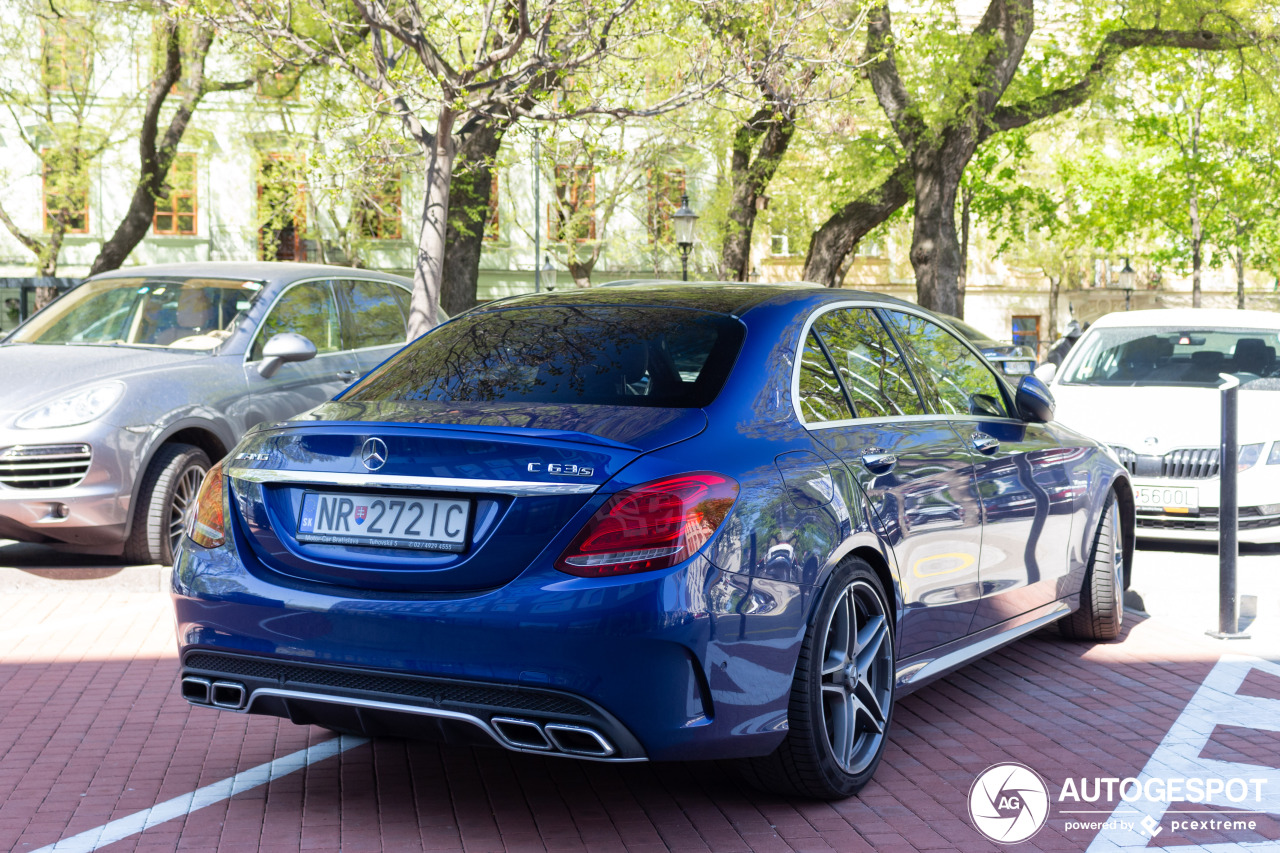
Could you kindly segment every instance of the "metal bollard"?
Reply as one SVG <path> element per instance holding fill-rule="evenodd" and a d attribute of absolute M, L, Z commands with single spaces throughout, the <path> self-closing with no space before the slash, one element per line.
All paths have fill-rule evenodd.
<path fill-rule="evenodd" d="M 1249 635 L 1239 632 L 1239 600 L 1237 592 L 1238 537 L 1238 408 L 1239 378 L 1228 374 L 1219 374 L 1225 383 L 1219 387 L 1221 392 L 1221 432 L 1219 473 L 1220 487 L 1219 518 L 1219 630 L 1205 632 L 1210 636 L 1221 639 L 1248 639 Z"/>

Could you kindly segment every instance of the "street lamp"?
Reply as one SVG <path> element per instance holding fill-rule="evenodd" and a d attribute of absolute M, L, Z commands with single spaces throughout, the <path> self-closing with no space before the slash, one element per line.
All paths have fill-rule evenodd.
<path fill-rule="evenodd" d="M 541 280 L 545 285 L 546 290 L 550 292 L 554 291 L 556 283 L 557 274 L 557 270 L 551 263 L 548 256 L 544 256 L 544 264 L 540 269 Z"/>
<path fill-rule="evenodd" d="M 676 241 L 681 253 L 682 263 L 682 281 L 688 281 L 688 257 L 693 245 L 694 237 L 694 228 L 696 221 L 699 217 L 691 210 L 688 203 L 689 199 L 687 193 L 682 195 L 681 206 L 673 214 Z"/>
<path fill-rule="evenodd" d="M 1126 304 L 1126 311 L 1130 309 L 1131 297 L 1133 292 L 1136 273 L 1130 265 L 1128 257 L 1124 258 L 1124 265 L 1119 274 L 1119 282 L 1122 288 L 1125 292 Z"/>

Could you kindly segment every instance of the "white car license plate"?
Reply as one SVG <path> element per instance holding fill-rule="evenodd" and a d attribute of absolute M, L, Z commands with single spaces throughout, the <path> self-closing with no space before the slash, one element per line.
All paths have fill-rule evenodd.
<path fill-rule="evenodd" d="M 366 545 L 450 552 L 465 551 L 471 511 L 470 500 L 329 492 L 308 492 L 304 494 L 297 534 L 298 541 L 331 544 Z"/>
<path fill-rule="evenodd" d="M 1135 486 L 1134 491 L 1136 508 L 1141 509 L 1169 511 L 1188 513 L 1198 512 L 1199 508 L 1197 487 Z"/>

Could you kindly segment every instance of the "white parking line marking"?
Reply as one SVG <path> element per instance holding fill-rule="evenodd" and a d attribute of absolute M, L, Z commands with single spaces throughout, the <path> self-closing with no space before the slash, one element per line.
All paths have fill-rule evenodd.
<path fill-rule="evenodd" d="M 38 850 L 33 853 L 88 853 L 141 832 L 148 828 L 186 815 L 251 789 L 368 742 L 367 738 L 344 735 L 241 772 L 231 777 L 179 796 L 136 813 L 62 840 Z"/>
<path fill-rule="evenodd" d="M 1261 796 L 1244 802 L 1230 802 L 1221 792 L 1207 799 L 1205 817 L 1247 818 L 1250 813 L 1280 815 L 1280 769 L 1199 757 L 1218 725 L 1280 733 L 1280 701 L 1237 694 L 1251 670 L 1256 669 L 1280 677 L 1280 664 L 1259 658 L 1231 655 L 1222 657 L 1205 679 L 1137 777 L 1144 786 L 1148 779 L 1188 778 L 1221 779 L 1241 778 L 1261 781 Z M 1118 803 L 1110 819 L 1135 824 L 1135 829 L 1103 829 L 1088 848 L 1088 853 L 1146 850 L 1152 833 L 1159 834 L 1159 821 L 1170 812 L 1170 804 L 1143 799 Z M 1243 850 L 1277 850 L 1277 841 L 1209 843 L 1192 848 L 1207 853 L 1238 853 Z M 1231 809 L 1229 814 L 1208 814 L 1215 806 Z M 1138 818 L 1149 823 L 1146 835 L 1137 829 Z"/>

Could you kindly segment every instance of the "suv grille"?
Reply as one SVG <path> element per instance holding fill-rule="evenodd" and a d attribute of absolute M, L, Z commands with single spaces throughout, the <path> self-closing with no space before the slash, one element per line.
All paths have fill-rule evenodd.
<path fill-rule="evenodd" d="M 1182 449 L 1171 451 L 1162 456 L 1146 456 L 1124 447 L 1113 446 L 1121 464 L 1134 476 L 1160 477 L 1186 479 L 1209 479 L 1218 476 L 1219 468 L 1219 448 Z"/>
<path fill-rule="evenodd" d="M 1204 448 L 1200 449 L 1188 449 L 1171 451 L 1163 456 L 1161 476 L 1186 479 L 1206 479 L 1218 476 L 1219 462 L 1219 448 Z"/>
<path fill-rule="evenodd" d="M 89 469 L 91 454 L 90 446 L 85 444 L 66 444 L 68 445 L 15 446 L 0 452 L 0 484 L 19 489 L 43 489 L 71 487 L 81 482 Z"/>

